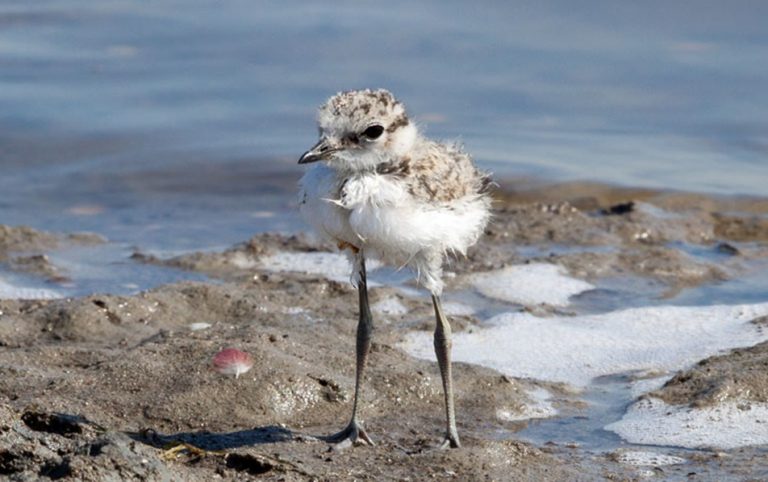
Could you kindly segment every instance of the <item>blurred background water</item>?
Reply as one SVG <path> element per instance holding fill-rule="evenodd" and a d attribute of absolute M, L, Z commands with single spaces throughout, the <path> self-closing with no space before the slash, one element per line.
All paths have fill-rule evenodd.
<path fill-rule="evenodd" d="M 260 230 L 294 230 L 302 228 L 292 208 L 294 185 L 301 172 L 295 160 L 315 139 L 314 108 L 337 90 L 384 86 L 400 97 L 430 136 L 462 140 L 481 165 L 502 177 L 531 177 L 552 181 L 584 179 L 621 184 L 740 195 L 764 195 L 768 178 L 768 3 L 759 1 L 535 2 L 335 2 L 332 7 L 318 2 L 194 1 L 4 1 L 0 10 L 0 222 L 61 231 L 92 230 L 119 242 L 168 251 L 226 246 Z"/>

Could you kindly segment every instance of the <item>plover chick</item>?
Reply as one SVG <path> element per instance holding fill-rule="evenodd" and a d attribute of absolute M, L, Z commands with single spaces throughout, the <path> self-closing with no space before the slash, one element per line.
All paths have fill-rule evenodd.
<path fill-rule="evenodd" d="M 352 279 L 359 293 L 359 316 L 356 345 L 356 385 L 351 419 L 346 429 L 327 438 L 342 448 L 356 443 L 374 444 L 357 419 L 360 390 L 371 341 L 372 319 L 368 301 L 365 260 L 372 257 L 392 266 L 412 268 L 420 284 L 431 292 L 436 321 L 434 343 L 445 395 L 446 433 L 441 447 L 460 447 L 455 419 L 450 359 L 451 329 L 441 307 L 443 261 L 448 253 L 465 254 L 468 247 L 477 241 L 489 219 L 489 176 L 476 168 L 469 155 L 456 146 L 435 142 L 421 136 L 400 102 L 387 90 L 362 90 L 343 92 L 335 95 L 319 108 L 318 119 L 320 140 L 300 157 L 299 164 L 315 163 L 300 180 L 299 204 L 302 215 L 319 233 L 350 253 L 353 264 Z"/>

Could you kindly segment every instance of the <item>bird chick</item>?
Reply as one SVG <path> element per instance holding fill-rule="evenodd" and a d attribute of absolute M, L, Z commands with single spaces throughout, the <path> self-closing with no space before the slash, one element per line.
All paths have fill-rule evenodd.
<path fill-rule="evenodd" d="M 435 347 L 445 393 L 446 431 L 443 447 L 459 447 L 460 443 L 456 427 L 450 361 L 450 325 L 442 311 L 440 299 L 443 290 L 442 265 L 448 253 L 465 254 L 468 247 L 475 244 L 487 225 L 490 215 L 489 176 L 476 168 L 470 156 L 456 145 L 436 142 L 423 137 L 408 116 L 403 105 L 388 91 L 381 89 L 342 92 L 331 97 L 318 111 L 319 141 L 298 160 L 300 164 L 315 163 L 300 180 L 299 203 L 301 214 L 321 235 L 342 247 L 349 248 L 353 263 L 352 279 L 359 291 L 359 317 L 357 337 L 357 373 L 353 413 L 347 428 L 328 438 L 342 447 L 357 443 L 373 443 L 357 419 L 358 400 L 362 376 L 370 347 L 372 320 L 368 301 L 365 258 L 373 258 L 395 267 L 409 267 L 415 272 L 419 283 L 431 292 L 436 318 Z"/>

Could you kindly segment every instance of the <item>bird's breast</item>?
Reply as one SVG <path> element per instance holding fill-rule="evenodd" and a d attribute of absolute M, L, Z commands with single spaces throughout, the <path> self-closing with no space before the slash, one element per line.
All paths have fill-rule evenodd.
<path fill-rule="evenodd" d="M 350 210 L 371 207 L 393 207 L 408 204 L 409 198 L 405 185 L 393 179 L 377 174 L 352 175 L 342 181 L 339 196 L 340 205 Z"/>
<path fill-rule="evenodd" d="M 333 242 L 341 241 L 353 244 L 359 239 L 352 229 L 349 222 L 350 210 L 342 206 L 340 193 L 344 180 L 339 177 L 336 171 L 324 164 L 316 164 L 306 172 L 299 183 L 299 209 L 302 216 L 317 232 Z"/>

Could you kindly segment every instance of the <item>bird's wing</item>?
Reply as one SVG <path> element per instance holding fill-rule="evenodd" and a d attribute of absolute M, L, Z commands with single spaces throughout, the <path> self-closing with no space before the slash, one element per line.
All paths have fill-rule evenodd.
<path fill-rule="evenodd" d="M 440 203 L 446 203 L 471 196 L 481 196 L 486 193 L 490 184 L 490 177 L 476 168 L 470 156 L 457 146 L 433 143 L 427 147 L 420 155 L 409 160 L 408 175 L 404 177 L 408 184 L 408 189 L 412 196 L 421 202 Z"/>

